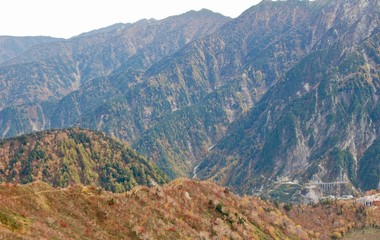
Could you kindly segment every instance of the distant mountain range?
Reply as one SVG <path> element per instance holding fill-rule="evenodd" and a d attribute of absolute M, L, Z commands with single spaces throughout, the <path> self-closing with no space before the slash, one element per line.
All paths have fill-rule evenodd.
<path fill-rule="evenodd" d="M 44 39 L 48 42 L 24 43 L 18 52 L 0 44 L 1 52 L 9 52 L 0 65 L 0 137 L 7 138 L 44 129 L 78 127 L 101 131 L 127 142 L 138 152 L 154 163 L 171 178 L 182 176 L 214 180 L 241 194 L 259 194 L 286 201 L 315 201 L 323 195 L 355 194 L 359 191 L 380 187 L 379 137 L 380 117 L 378 96 L 380 63 L 380 1 L 364 0 L 269 1 L 265 0 L 233 19 L 205 10 L 189 12 L 162 20 L 144 20 L 131 24 L 119 24 L 80 35 L 67 40 Z"/>
<path fill-rule="evenodd" d="M 50 37 L 22 37 L 4 36 L 0 36 L 0 63 L 6 62 L 6 61 L 14 58 L 20 55 L 29 49 L 39 44 L 45 44 L 51 42 L 59 41 L 63 39 L 59 39 Z"/>

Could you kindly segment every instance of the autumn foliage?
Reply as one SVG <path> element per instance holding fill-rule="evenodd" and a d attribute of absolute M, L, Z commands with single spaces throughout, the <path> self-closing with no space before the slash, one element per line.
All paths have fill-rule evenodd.
<path fill-rule="evenodd" d="M 330 239 L 335 236 L 341 236 L 352 229 L 368 226 L 379 227 L 379 209 L 367 209 L 352 201 L 340 201 L 314 205 L 297 206 L 293 205 L 289 211 L 285 210 L 283 204 L 273 204 L 255 197 L 240 197 L 211 182 L 201 182 L 184 179 L 177 179 L 166 185 L 153 187 L 139 186 L 126 193 L 113 193 L 106 191 L 99 192 L 97 188 L 75 185 L 62 189 L 54 188 L 44 182 L 36 182 L 15 188 L 6 184 L 0 184 L 0 236 L 7 239 L 20 238 L 99 239 Z"/>

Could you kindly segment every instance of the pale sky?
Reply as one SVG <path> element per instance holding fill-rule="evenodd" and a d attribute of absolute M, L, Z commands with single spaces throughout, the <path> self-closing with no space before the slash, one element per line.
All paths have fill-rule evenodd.
<path fill-rule="evenodd" d="M 48 36 L 68 38 L 79 34 L 111 25 L 117 23 L 132 23 L 144 18 L 148 18 L 162 19 L 173 15 L 177 15 L 192 10 L 198 10 L 205 8 L 222 14 L 234 18 L 250 7 L 257 4 L 261 0 L 136 0 L 132 1 L 126 0 L 0 0 L 0 35 L 23 36 Z"/>

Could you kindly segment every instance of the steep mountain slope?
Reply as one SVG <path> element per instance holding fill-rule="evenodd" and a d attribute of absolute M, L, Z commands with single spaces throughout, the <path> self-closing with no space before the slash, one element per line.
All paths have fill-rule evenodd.
<path fill-rule="evenodd" d="M 55 189 L 45 183 L 37 182 L 22 186 L 0 185 L 0 236 L 9 239 L 69 238 L 78 239 L 234 239 L 329 239 L 334 236 L 339 236 L 351 229 L 366 226 L 379 226 L 379 209 L 371 208 L 367 209 L 353 202 L 338 202 L 312 206 L 292 207 L 281 205 L 276 206 L 256 198 L 241 198 L 210 182 L 200 182 L 178 179 L 166 185 L 149 188 L 145 187 L 137 187 L 124 194 L 112 194 L 108 192 L 100 192 L 95 188 L 76 185 L 65 189 Z"/>
<path fill-rule="evenodd" d="M 16 57 L 24 52 L 30 48 L 36 45 L 50 42 L 59 41 L 60 39 L 53 38 L 49 37 L 20 37 L 4 36 L 0 36 L 0 63 L 2 63 L 15 57 Z"/>
<path fill-rule="evenodd" d="M 167 179 L 159 170 L 145 159 L 117 140 L 109 138 L 105 134 L 92 132 L 88 130 L 72 129 L 65 130 L 52 130 L 29 135 L 23 135 L 19 137 L 5 140 L 0 142 L 0 181 L 14 183 L 27 183 L 38 180 L 44 181 L 54 186 L 65 187 L 72 184 L 79 183 L 98 186 L 110 191 L 121 192 L 128 190 L 137 185 L 150 185 L 166 183 Z"/>
<path fill-rule="evenodd" d="M 141 113 L 146 119 L 157 117 L 159 122 L 143 134 L 133 145 L 139 152 L 151 158 L 170 175 L 192 174 L 192 170 L 209 151 L 224 135 L 229 124 L 258 101 L 268 88 L 284 78 L 285 73 L 310 53 L 329 47 L 341 38 L 353 46 L 369 34 L 377 25 L 376 14 L 370 11 L 371 7 L 367 1 L 341 2 L 321 1 L 288 1 L 280 2 L 264 1 L 245 12 L 238 18 L 228 23 L 215 33 L 191 44 L 179 52 L 171 59 L 152 66 L 148 71 L 152 87 L 146 85 L 139 93 L 151 90 L 156 95 L 151 109 L 161 109 L 163 105 L 175 112 L 162 115 L 160 110 L 149 115 Z M 141 103 L 146 99 L 144 95 L 135 101 Z M 157 90 L 161 96 L 165 92 L 163 97 L 157 97 Z M 357 12 L 350 11 L 357 7 Z M 339 38 L 336 34 L 343 34 Z M 192 104 L 188 108 L 185 104 Z M 179 87 L 173 89 L 179 83 Z"/>
<path fill-rule="evenodd" d="M 262 193 L 262 189 L 271 190 L 268 195 L 290 200 L 297 200 L 323 194 L 355 194 L 358 189 L 378 188 L 379 184 L 378 178 L 379 166 L 376 154 L 379 126 L 378 109 L 380 42 L 380 2 L 360 0 L 356 1 L 346 1 L 342 0 L 328 3 L 323 6 L 319 14 L 325 15 L 329 10 L 333 10 L 334 23 L 321 39 L 313 48 L 312 52 L 290 70 L 285 73 L 283 78 L 267 92 L 256 106 L 230 127 L 227 136 L 219 142 L 212 152 L 200 165 L 198 176 L 217 180 L 242 193 Z"/>
<path fill-rule="evenodd" d="M 62 100 L 52 118 L 55 127 L 62 127 L 62 122 L 68 119 L 70 123 L 94 129 L 102 129 L 120 138 L 136 142 L 132 145 L 140 152 L 154 161 L 171 176 L 189 175 L 211 147 L 223 136 L 228 125 L 242 113 L 252 107 L 260 98 L 267 88 L 280 79 L 282 72 L 290 68 L 307 54 L 326 31 L 325 26 L 315 25 L 313 32 L 306 23 L 312 23 L 315 10 L 320 8 L 322 3 L 292 1 L 288 2 L 275 2 L 268 1 L 253 7 L 234 20 L 230 21 L 213 34 L 192 42 L 171 56 L 154 64 L 137 80 L 129 74 L 114 74 L 99 80 L 97 85 L 89 86 L 86 90 L 73 93 Z M 125 85 L 131 78 L 139 83 Z M 102 95 L 94 94 L 94 89 L 100 89 Z M 76 107 L 73 113 L 71 105 Z"/>
<path fill-rule="evenodd" d="M 142 20 L 133 24 L 119 25 L 79 36 L 65 41 L 51 43 L 36 46 L 16 58 L 10 60 L 0 66 L 0 108 L 1 136 L 4 137 L 46 128 L 50 128 L 50 115 L 55 110 L 51 108 L 56 101 L 97 77 L 103 77 L 122 67 L 126 74 L 137 75 L 146 68 L 163 57 L 172 54 L 189 42 L 213 32 L 230 19 L 219 14 L 207 10 L 203 10 L 198 12 L 192 11 L 178 16 L 174 16 L 163 20 Z M 127 81 L 124 85 L 134 84 Z M 32 113 L 39 111 L 37 115 Z"/>

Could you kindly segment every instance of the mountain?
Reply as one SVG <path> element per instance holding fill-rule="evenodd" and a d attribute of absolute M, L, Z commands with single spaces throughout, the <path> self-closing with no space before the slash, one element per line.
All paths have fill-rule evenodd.
<path fill-rule="evenodd" d="M 218 181 L 241 193 L 256 194 L 267 194 L 272 197 L 296 202 L 302 199 L 315 200 L 315 196 L 347 194 L 357 194 L 357 190 L 366 190 L 379 187 L 380 164 L 377 157 L 379 124 L 378 111 L 379 107 L 378 96 L 379 91 L 380 35 L 379 1 L 342 1 L 319 2 L 311 3 L 314 13 L 309 19 L 320 26 L 329 25 L 328 29 L 314 45 L 309 54 L 287 71 L 283 71 L 283 77 L 267 91 L 257 104 L 229 127 L 227 135 L 215 146 L 199 167 L 197 175 L 201 178 L 210 178 Z"/>
<path fill-rule="evenodd" d="M 117 69 L 121 68 L 121 72 L 134 76 L 165 56 L 170 55 L 192 40 L 200 38 L 214 31 L 230 19 L 219 14 L 206 10 L 202 10 L 197 12 L 193 11 L 177 16 L 170 17 L 163 20 L 142 20 L 133 24 L 128 24 L 115 26 L 82 35 L 66 40 L 34 46 L 24 53 L 0 65 L 0 109 L 1 137 L 13 136 L 37 130 L 52 128 L 56 125 L 70 126 L 70 119 L 50 119 L 60 99 L 76 90 L 82 91 L 90 85 L 94 85 Z M 135 84 L 136 83 L 127 81 L 123 85 Z M 94 80 L 94 84 L 90 82 Z"/>
<path fill-rule="evenodd" d="M 41 44 L 57 41 L 62 40 L 54 38 L 50 37 L 22 37 L 4 36 L 0 36 L 0 64 L 18 56 L 32 47 L 36 45 Z"/>
<path fill-rule="evenodd" d="M 243 113 L 247 111 L 261 98 L 268 88 L 280 79 L 282 72 L 288 70 L 301 59 L 308 54 L 313 45 L 313 38 L 306 38 L 305 35 L 310 35 L 310 30 L 302 24 L 313 12 L 316 3 L 308 2 L 263 2 L 247 10 L 237 18 L 225 24 L 213 34 L 191 43 L 181 50 L 172 58 L 154 65 L 148 70 L 149 80 L 159 84 L 159 89 L 167 89 L 166 85 L 173 86 L 180 85 L 169 92 L 171 96 L 165 96 L 174 112 L 166 114 L 160 121 L 133 143 L 133 147 L 156 162 L 158 166 L 171 176 L 186 175 L 191 176 L 193 170 L 220 139 L 224 136 L 229 125 Z M 296 42 L 297 46 L 287 46 L 292 42 Z M 322 34 L 317 31 L 315 38 Z M 298 23 L 302 23 L 300 30 Z M 153 109 L 159 108 L 154 105 Z"/>
<path fill-rule="evenodd" d="M 118 140 L 107 137 L 104 133 L 96 132 L 74 128 L 75 129 L 55 130 L 45 131 L 4 140 L 0 142 L 0 181 L 10 183 L 29 183 L 33 181 L 43 181 L 57 187 L 65 187 L 69 185 L 81 183 L 81 184 L 98 186 L 110 191 L 117 192 L 122 192 L 128 190 L 137 185 L 149 185 L 162 184 L 167 182 L 167 177 L 161 173 L 158 169 L 144 158 Z"/>
<path fill-rule="evenodd" d="M 307 2 L 287 4 L 283 3 L 275 4 L 264 2 L 244 12 L 239 18 L 228 22 L 215 32 L 203 38 L 191 42 L 175 53 L 150 66 L 138 79 L 129 75 L 111 74 L 108 78 L 99 80 L 99 85 L 89 87 L 81 93 L 74 93 L 64 98 L 57 109 L 58 115 L 52 118 L 60 120 L 65 118 L 84 127 L 102 129 L 118 137 L 133 143 L 135 149 L 151 159 L 171 177 L 190 175 L 197 164 L 224 135 L 229 124 L 245 111 L 249 110 L 261 97 L 268 87 L 278 80 L 281 75 L 274 72 L 287 70 L 308 53 L 312 47 L 312 40 L 301 42 L 296 51 L 286 45 L 286 39 L 304 38 L 305 30 L 295 35 L 296 29 L 290 31 L 288 26 L 297 24 L 291 16 L 300 16 L 300 22 L 313 12 L 312 3 Z M 123 83 L 131 79 L 139 83 L 127 86 Z M 273 22 L 268 14 L 278 15 Z M 71 105 L 76 107 L 74 117 Z M 275 46 L 283 53 L 278 55 Z M 104 96 L 99 97 L 99 88 Z M 113 96 L 107 95 L 112 91 Z M 94 89 L 98 90 L 94 96 Z"/>
<path fill-rule="evenodd" d="M 362 232 L 364 226 L 379 226 L 379 211 L 374 208 L 366 208 L 352 201 L 345 201 L 329 202 L 312 206 L 295 206 L 279 204 L 275 205 L 257 198 L 247 197 L 241 198 L 231 193 L 225 188 L 220 187 L 210 182 L 197 182 L 182 179 L 178 179 L 168 184 L 151 188 L 143 187 L 136 187 L 127 193 L 116 194 L 94 188 L 77 185 L 62 189 L 56 189 L 45 183 L 37 182 L 26 185 L 0 184 L 0 198 L 2 202 L 0 206 L 0 236 L 9 239 L 71 238 L 76 239 L 225 239 L 328 239 L 340 237 L 352 229 L 360 229 L 361 236 L 366 236 Z"/>
<path fill-rule="evenodd" d="M 204 9 L 199 12 L 193 11 L 159 21 L 153 20 L 143 20 L 131 25 L 118 25 L 81 35 L 63 43 L 43 47 L 13 60 L 16 65 L 4 66 L 9 69 L 15 66 L 29 69 L 25 61 L 36 56 L 43 59 L 43 64 L 37 63 L 37 66 L 43 65 L 45 71 L 49 63 L 49 74 L 38 71 L 44 76 L 36 76 L 35 80 L 53 81 L 52 92 L 45 88 L 25 90 L 21 89 L 28 85 L 23 83 L 20 90 L 13 86 L 14 94 L 4 90 L 12 99 L 20 95 L 21 100 L 12 100 L 18 104 L 11 104 L 3 109 L 0 115 L 0 129 L 3 137 L 17 135 L 21 133 L 48 128 L 63 128 L 75 126 L 105 131 L 121 139 L 132 142 L 138 139 L 143 132 L 155 124 L 163 114 L 172 112 L 167 99 L 171 98 L 171 92 L 176 90 L 168 90 L 161 95 L 155 94 L 155 80 L 147 80 L 146 69 L 156 62 L 166 62 L 165 55 L 169 58 L 179 49 L 191 41 L 212 33 L 230 19 Z M 92 58 L 97 60 L 101 48 L 108 49 L 105 53 L 109 55 L 106 59 L 101 59 L 114 69 L 88 80 L 79 79 L 70 53 L 65 52 L 75 42 L 89 41 L 96 38 L 104 41 L 100 43 L 90 43 L 95 52 L 87 51 L 83 53 L 79 47 L 74 53 L 78 54 L 86 54 L 86 64 L 93 67 L 99 64 L 90 64 Z M 185 171 L 173 173 L 170 169 L 167 173 L 173 176 L 184 175 L 191 171 L 193 163 L 189 163 Z M 131 49 L 135 52 L 129 57 L 122 54 L 123 49 Z M 113 54 L 108 52 L 113 48 L 110 43 L 121 48 Z M 25 99 L 25 92 L 29 92 L 33 99 Z M 119 56 L 122 63 L 116 67 L 115 61 Z M 91 69 L 85 71 L 93 75 L 98 71 Z M 48 96 L 43 96 L 39 101 L 38 92 Z M 162 88 L 170 87 L 165 82 Z M 177 103 L 186 106 L 191 103 Z M 33 89 L 40 84 L 32 84 Z M 174 83 L 173 88 L 181 87 Z M 64 56 L 53 57 L 59 53 Z M 16 75 L 22 71 L 15 70 Z M 134 49 L 137 44 L 140 49 Z M 21 75 L 31 75 L 29 72 Z M 61 81 L 67 77 L 68 81 Z"/>
<path fill-rule="evenodd" d="M 378 148 L 379 24 L 379 1 L 365 0 L 270 1 L 266 0 L 248 9 L 233 20 L 207 10 L 194 11 L 162 20 L 143 20 L 133 24 L 119 24 L 84 34 L 61 42 L 40 45 L 0 65 L 0 133 L 3 138 L 41 129 L 79 127 L 102 131 L 131 144 L 134 149 L 156 165 L 171 178 L 182 176 L 215 180 L 242 194 L 260 194 L 281 200 L 314 202 L 324 195 L 357 194 L 361 191 L 377 187 L 379 180 Z"/>

